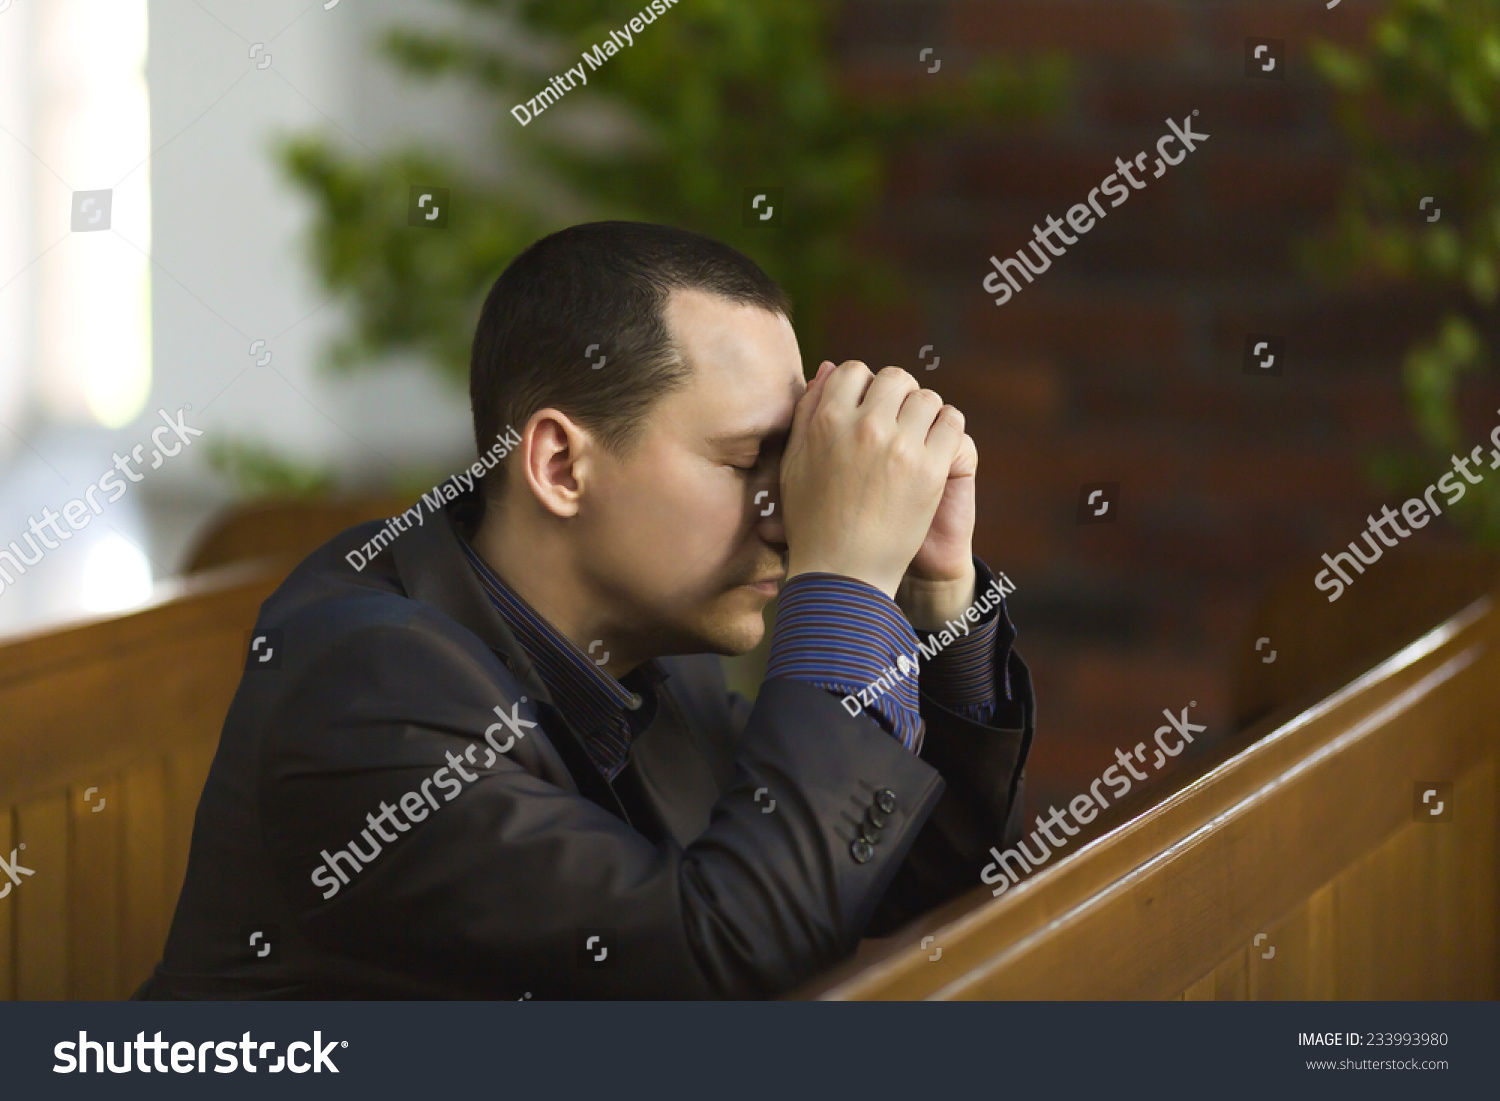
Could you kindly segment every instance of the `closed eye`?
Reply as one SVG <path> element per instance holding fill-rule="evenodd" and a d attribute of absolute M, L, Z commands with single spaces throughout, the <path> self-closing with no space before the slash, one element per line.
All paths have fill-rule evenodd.
<path fill-rule="evenodd" d="M 781 459 L 781 448 L 773 444 L 762 446 L 756 456 L 747 463 L 742 461 L 736 462 L 726 462 L 725 465 L 745 475 L 759 472 L 763 473 L 769 470 L 775 470 Z M 743 459 L 744 455 L 737 455 L 736 458 Z"/>

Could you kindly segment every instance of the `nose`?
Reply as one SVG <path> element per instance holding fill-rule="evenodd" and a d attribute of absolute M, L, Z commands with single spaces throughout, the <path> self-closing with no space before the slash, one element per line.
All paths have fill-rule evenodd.
<path fill-rule="evenodd" d="M 774 481 L 758 482 L 754 487 L 750 503 L 751 518 L 758 536 L 766 543 L 779 548 L 785 548 L 785 529 L 782 517 L 779 482 Z"/>

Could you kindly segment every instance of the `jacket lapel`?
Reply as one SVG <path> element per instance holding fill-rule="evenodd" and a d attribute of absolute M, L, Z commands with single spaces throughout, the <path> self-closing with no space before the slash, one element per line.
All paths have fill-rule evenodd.
<path fill-rule="evenodd" d="M 581 794 L 624 820 L 629 820 L 619 799 L 589 758 L 581 735 L 567 722 L 528 656 L 490 600 L 459 544 L 460 536 L 448 507 L 428 516 L 423 525 L 397 539 L 391 549 L 396 570 L 408 597 L 429 604 L 479 637 L 520 682 L 536 705 L 546 733 Z"/>

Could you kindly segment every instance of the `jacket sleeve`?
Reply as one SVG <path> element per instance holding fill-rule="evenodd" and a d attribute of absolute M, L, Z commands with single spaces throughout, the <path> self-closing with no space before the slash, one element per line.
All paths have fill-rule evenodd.
<path fill-rule="evenodd" d="M 1012 699 L 1005 699 L 1003 674 L 996 668 L 998 704 L 990 723 L 979 723 L 942 705 L 924 692 L 919 702 L 926 733 L 920 756 L 940 772 L 947 787 L 871 918 L 865 935 L 889 936 L 922 914 L 981 884 L 980 871 L 990 861 L 989 846 L 1005 849 L 1021 837 L 1025 786 L 1025 765 L 1035 728 L 1034 692 L 1028 666 L 1003 637 L 997 639 L 997 658 L 1005 657 Z M 737 693 L 730 693 L 730 707 L 736 730 L 748 721 L 752 705 Z M 876 725 L 867 715 L 859 719 Z"/>
<path fill-rule="evenodd" d="M 872 936 L 889 935 L 925 912 L 980 884 L 980 870 L 990 860 L 989 847 L 1005 848 L 1021 837 L 1024 796 L 1024 768 L 1035 726 L 1035 705 L 1030 673 L 1021 657 L 1011 649 L 1007 657 L 1012 699 L 1006 700 L 1002 691 L 996 712 L 989 724 L 981 724 L 948 709 L 924 693 L 920 704 L 926 730 L 921 756 L 942 774 L 947 787 L 866 930 Z"/>
<path fill-rule="evenodd" d="M 257 776 L 261 836 L 283 896 L 329 987 L 420 990 L 423 996 L 573 998 L 769 997 L 803 983 L 850 953 L 944 789 L 937 768 L 913 755 L 867 718 L 852 718 L 821 689 L 782 678 L 767 680 L 734 745 L 734 780 L 715 806 L 708 829 L 689 846 L 651 842 L 614 814 L 579 794 L 521 689 L 489 650 L 417 615 L 409 624 L 361 626 L 304 671 L 266 723 Z M 876 845 L 855 841 L 861 812 L 877 800 L 894 807 Z M 752 795 L 769 787 L 779 812 L 765 815 Z"/>

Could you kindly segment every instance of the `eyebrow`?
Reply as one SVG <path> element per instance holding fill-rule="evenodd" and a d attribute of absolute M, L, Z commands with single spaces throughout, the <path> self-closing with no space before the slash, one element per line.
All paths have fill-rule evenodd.
<path fill-rule="evenodd" d="M 765 440 L 784 440 L 790 430 L 777 425 L 771 425 L 708 438 L 709 443 L 716 446 L 728 446 L 747 443 L 758 443 Z"/>

